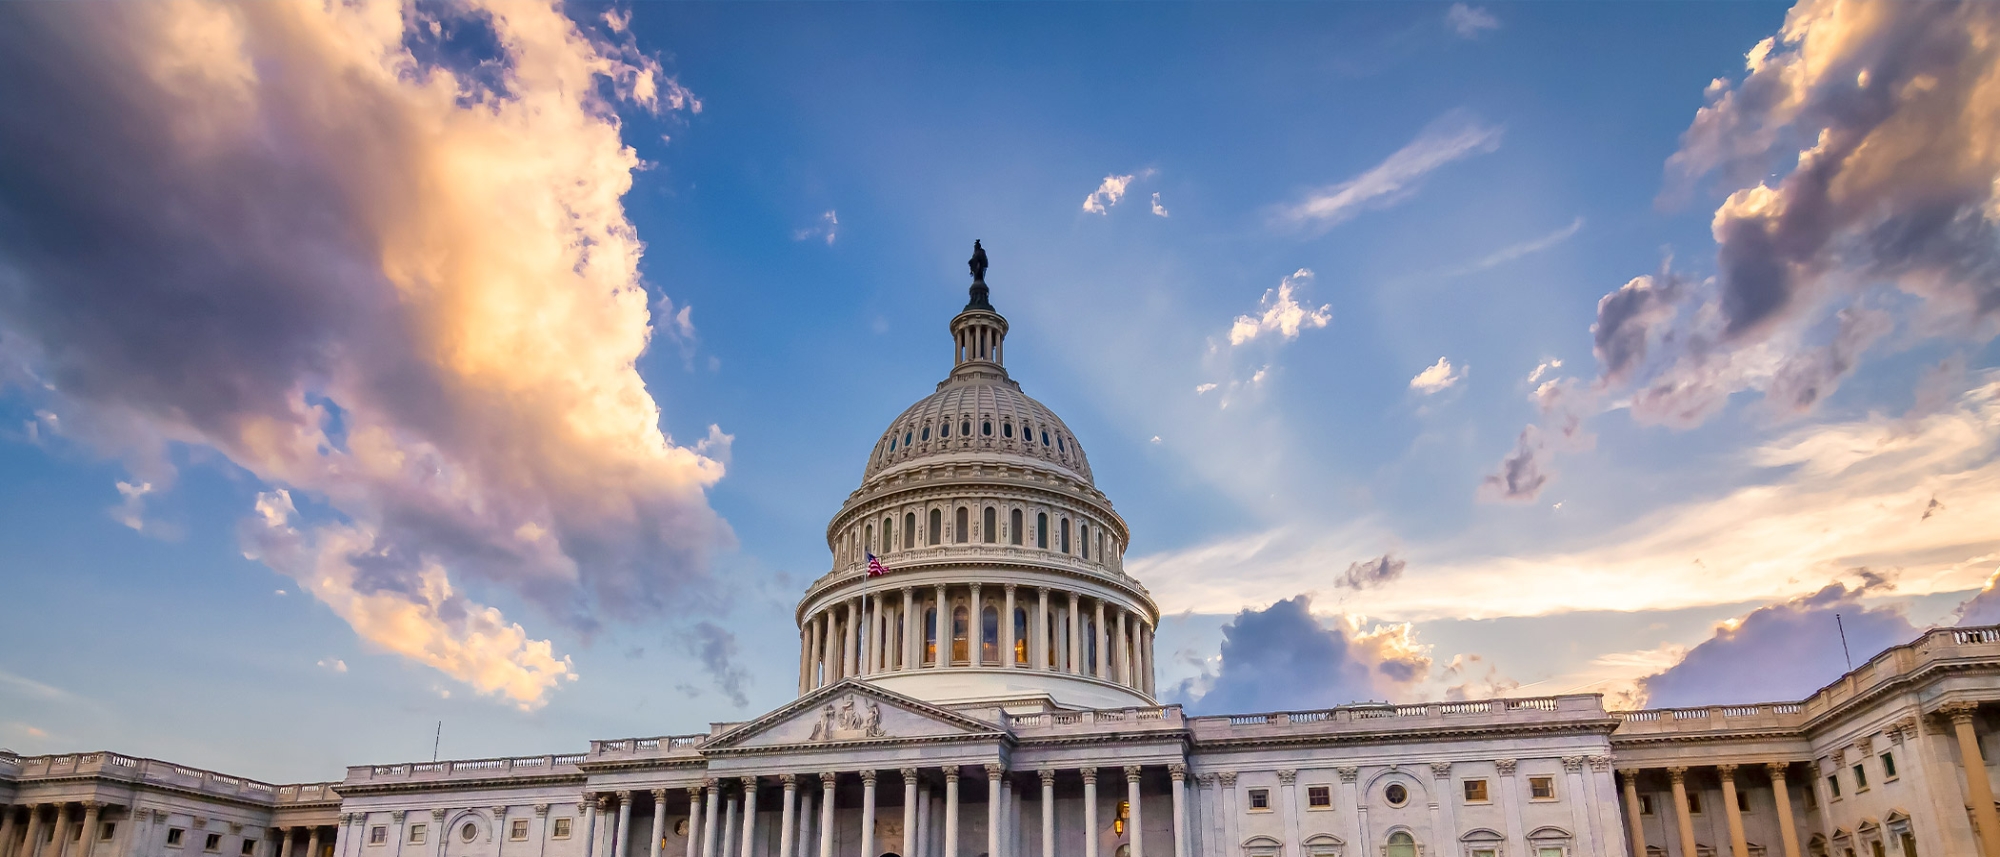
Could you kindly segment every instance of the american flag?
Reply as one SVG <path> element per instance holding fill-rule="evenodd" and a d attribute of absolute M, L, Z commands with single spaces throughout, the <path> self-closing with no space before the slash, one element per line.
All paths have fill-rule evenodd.
<path fill-rule="evenodd" d="M 880 576 L 888 573 L 888 569 L 882 564 L 878 557 L 871 552 L 866 553 L 867 563 L 866 577 L 873 577 Z"/>

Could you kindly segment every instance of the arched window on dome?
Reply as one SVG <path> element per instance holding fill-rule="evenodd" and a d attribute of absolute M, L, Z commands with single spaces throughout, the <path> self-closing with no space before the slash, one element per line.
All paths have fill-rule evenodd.
<path fill-rule="evenodd" d="M 888 448 L 888 452 L 893 452 L 897 446 L 897 438 L 892 436 L 889 441 Z"/>
<path fill-rule="evenodd" d="M 865 550 L 871 553 L 875 551 L 875 546 L 874 528 L 873 523 L 865 526 Z"/>
<path fill-rule="evenodd" d="M 1068 554 L 1071 552 L 1070 532 L 1070 521 L 1066 516 L 1060 520 L 1059 537 L 1059 547 L 1061 553 Z"/>
<path fill-rule="evenodd" d="M 1061 452 L 1066 453 L 1066 447 L 1064 439 L 1062 435 L 1058 434 L 1056 437 L 1058 451 Z"/>
<path fill-rule="evenodd" d="M 916 547 L 917 520 L 913 512 L 906 512 L 903 525 L 903 547 L 907 549 Z"/>
<path fill-rule="evenodd" d="M 1014 437 L 1014 428 L 1011 422 L 1003 422 L 1002 427 L 1002 434 L 1003 438 L 1010 439 Z"/>
<path fill-rule="evenodd" d="M 940 422 L 939 429 L 940 438 L 945 438 L 950 436 L 950 426 L 948 421 Z"/>
<path fill-rule="evenodd" d="M 1036 535 L 1037 547 L 1043 549 L 1049 548 L 1048 525 L 1048 515 L 1045 513 L 1037 513 Z"/>
<path fill-rule="evenodd" d="M 912 442 L 913 437 L 913 433 L 907 430 L 903 438 L 903 443 L 905 447 L 909 446 Z"/>
<path fill-rule="evenodd" d="M 954 608 L 953 613 L 951 658 L 954 664 L 969 663 L 968 614 L 966 607 L 961 605 Z"/>
<path fill-rule="evenodd" d="M 927 426 L 922 429 L 920 436 L 920 439 L 924 441 L 930 441 L 931 429 Z"/>
<path fill-rule="evenodd" d="M 925 610 L 923 616 L 925 646 L 923 656 L 923 661 L 927 666 L 936 664 L 938 651 L 937 628 L 937 607 L 933 605 Z"/>
<path fill-rule="evenodd" d="M 1046 447 L 1050 445 L 1050 439 L 1047 431 L 1043 430 L 1041 433 L 1041 444 Z"/>
<path fill-rule="evenodd" d="M 889 553 L 894 546 L 894 542 L 892 526 L 892 519 L 885 517 L 881 527 L 881 548 L 883 553 Z"/>
<path fill-rule="evenodd" d="M 962 420 L 960 427 L 960 431 L 961 435 L 971 435 L 971 424 L 969 420 Z"/>
<path fill-rule="evenodd" d="M 989 437 L 993 435 L 993 428 L 990 420 L 984 420 L 981 425 L 981 432 L 982 436 Z"/>
<path fill-rule="evenodd" d="M 996 607 L 989 605 L 982 608 L 981 615 L 982 628 L 981 633 L 981 663 L 999 664 L 999 617 Z"/>
<path fill-rule="evenodd" d="M 968 543 L 970 534 L 969 519 L 969 510 L 965 507 L 961 506 L 956 509 L 954 523 L 953 542 L 961 544 Z"/>
<path fill-rule="evenodd" d="M 997 527 L 997 511 L 994 507 L 988 506 L 983 509 L 982 524 L 982 538 L 985 543 L 996 543 L 998 538 Z"/>
<path fill-rule="evenodd" d="M 1093 675 L 1096 671 L 1099 633 L 1094 616 L 1086 614 L 1082 617 L 1081 632 L 1083 636 L 1083 655 L 1082 662 L 1085 673 Z"/>
<path fill-rule="evenodd" d="M 927 536 L 927 543 L 932 546 L 940 545 L 942 536 L 942 519 L 941 510 L 933 508 L 929 513 L 929 528 Z"/>
<path fill-rule="evenodd" d="M 1013 662 L 1018 665 L 1028 665 L 1028 631 L 1029 625 L 1027 609 L 1017 606 L 1013 617 L 1014 641 Z"/>
<path fill-rule="evenodd" d="M 1015 509 L 1010 511 L 1010 543 L 1017 546 L 1023 545 L 1023 514 L 1021 510 Z"/>
<path fill-rule="evenodd" d="M 1079 545 L 1081 557 L 1086 560 L 1090 558 L 1090 531 L 1087 523 L 1081 523 L 1079 526 Z"/>
<path fill-rule="evenodd" d="M 1100 562 L 1106 562 L 1104 537 L 1101 528 L 1097 535 L 1097 550 Z"/>

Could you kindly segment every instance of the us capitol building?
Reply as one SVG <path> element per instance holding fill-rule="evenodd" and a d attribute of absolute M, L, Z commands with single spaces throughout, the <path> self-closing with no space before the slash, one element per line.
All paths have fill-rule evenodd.
<path fill-rule="evenodd" d="M 0 752 L 0 857 L 1194 857 L 1515 857 L 2000 856 L 1991 766 L 2000 703 L 2000 627 L 1942 629 L 1883 652 L 1803 701 L 1658 710 L 1606 711 L 1598 694 L 1355 706 L 1196 717 L 1155 699 L 1155 600 L 1122 566 L 1131 532 L 1094 481 L 1083 447 L 1058 416 L 1023 392 L 1004 367 L 1007 322 L 989 302 L 983 250 L 975 253 L 969 303 L 950 323 L 954 365 L 936 390 L 897 416 L 869 454 L 862 480 L 826 528 L 832 566 L 799 599 L 798 698 L 773 712 L 696 734 L 595 740 L 579 753 L 351 766 L 339 782 L 278 785 L 106 751 L 29 757 Z M 894 569 L 871 577 L 870 553 Z"/>

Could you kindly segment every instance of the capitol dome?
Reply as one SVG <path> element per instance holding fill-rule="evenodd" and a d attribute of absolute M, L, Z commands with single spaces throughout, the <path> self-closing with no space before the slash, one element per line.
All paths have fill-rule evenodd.
<path fill-rule="evenodd" d="M 896 416 L 870 452 L 861 482 L 827 527 L 833 567 L 810 586 L 798 606 L 801 693 L 853 677 L 936 703 L 996 702 L 1025 707 L 1108 708 L 1153 704 L 1153 636 L 1159 613 L 1149 594 L 1122 566 L 1130 531 L 1094 482 L 1082 445 L 1054 412 L 1022 391 L 1003 366 L 1008 323 L 988 301 L 983 251 L 975 249 L 970 300 L 949 326 L 954 346 L 953 367 L 935 390 Z"/>

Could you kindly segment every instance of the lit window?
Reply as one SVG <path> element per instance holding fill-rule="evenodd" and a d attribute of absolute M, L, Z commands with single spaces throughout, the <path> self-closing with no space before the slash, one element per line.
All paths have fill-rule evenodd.
<path fill-rule="evenodd" d="M 572 824 L 572 818 L 555 818 L 552 838 L 559 839 L 566 839 L 571 836 Z"/>
<path fill-rule="evenodd" d="M 1554 777 L 1529 777 L 1531 799 L 1548 800 L 1555 798 Z"/>
<path fill-rule="evenodd" d="M 386 826 L 382 825 L 377 825 L 370 828 L 368 840 L 368 844 L 378 846 L 386 844 L 387 832 Z"/>
<path fill-rule="evenodd" d="M 408 838 L 408 842 L 412 844 L 420 844 L 424 842 L 428 827 L 424 824 L 414 824 L 409 829 Z"/>
<path fill-rule="evenodd" d="M 1489 801 L 1487 780 L 1482 779 L 1468 779 L 1463 782 L 1463 787 L 1466 803 L 1483 803 Z"/>
<path fill-rule="evenodd" d="M 1880 757 L 1884 773 L 1884 780 L 1895 780 L 1898 776 L 1895 761 L 1892 753 L 1884 752 Z"/>
<path fill-rule="evenodd" d="M 1859 763 L 1852 766 L 1852 771 L 1855 783 L 1855 790 L 1858 792 L 1864 791 L 1868 789 L 1868 782 L 1866 773 L 1863 765 Z"/>
<path fill-rule="evenodd" d="M 1392 806 L 1400 807 L 1408 802 L 1409 795 L 1406 787 L 1399 783 L 1392 783 L 1385 788 L 1384 795 L 1385 800 Z"/>
<path fill-rule="evenodd" d="M 511 840 L 526 840 L 529 829 L 529 821 L 526 819 L 515 819 L 510 822 L 509 836 Z"/>
<path fill-rule="evenodd" d="M 1028 643 L 1028 617 L 1027 610 L 1023 607 L 1016 607 L 1014 621 L 1014 663 L 1024 665 L 1028 663 L 1027 647 Z"/>
<path fill-rule="evenodd" d="M 937 656 L 937 611 L 935 607 L 925 609 L 924 615 L 924 631 L 925 649 L 923 657 L 926 664 L 935 664 Z"/>
<path fill-rule="evenodd" d="M 170 828 L 167 833 L 167 845 L 171 847 L 182 847 L 185 831 L 183 828 Z"/>
<path fill-rule="evenodd" d="M 1307 792 L 1309 808 L 1322 809 L 1331 807 L 1331 797 L 1330 786 L 1309 786 Z"/>
<path fill-rule="evenodd" d="M 1269 789 L 1248 789 L 1249 810 L 1254 812 L 1259 811 L 1270 811 Z"/>
<path fill-rule="evenodd" d="M 981 635 L 981 655 L 982 663 L 998 663 L 1000 658 L 999 647 L 999 616 L 996 608 L 988 604 L 981 611 L 982 630 Z"/>
<path fill-rule="evenodd" d="M 952 658 L 954 662 L 969 661 L 970 656 L 968 636 L 968 614 L 965 607 L 960 606 L 953 609 L 952 640 Z"/>
<path fill-rule="evenodd" d="M 219 852 L 222 835 L 217 833 L 206 834 L 204 842 L 204 852 Z"/>

